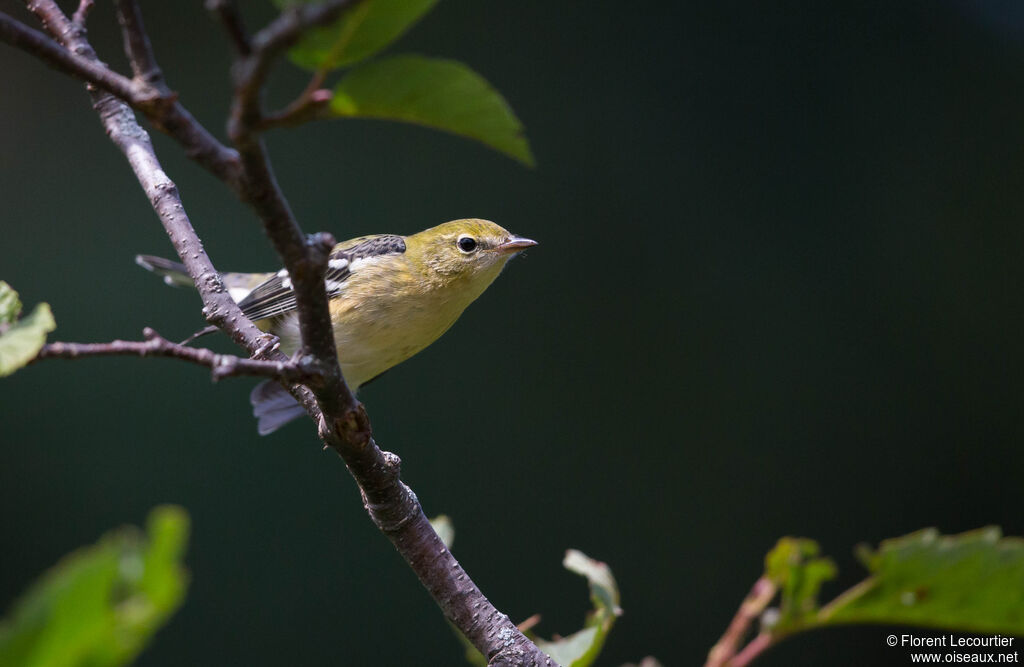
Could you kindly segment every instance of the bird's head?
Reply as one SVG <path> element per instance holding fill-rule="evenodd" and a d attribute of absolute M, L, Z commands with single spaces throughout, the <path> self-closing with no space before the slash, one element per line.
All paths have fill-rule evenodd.
<path fill-rule="evenodd" d="M 514 235 L 495 223 L 481 219 L 463 219 L 444 223 L 406 238 L 410 253 L 421 259 L 424 268 L 444 283 L 460 283 L 478 285 L 481 292 L 495 279 L 509 259 L 526 248 L 538 245 L 535 241 Z"/>

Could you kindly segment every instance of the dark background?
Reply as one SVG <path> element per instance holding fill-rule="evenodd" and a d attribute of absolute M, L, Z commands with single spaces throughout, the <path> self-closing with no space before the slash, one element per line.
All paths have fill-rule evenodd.
<path fill-rule="evenodd" d="M 457 58 L 471 64 L 504 93 L 527 127 L 539 167 L 530 171 L 471 142 L 414 127 L 355 121 L 318 124 L 268 137 L 280 180 L 306 230 L 328 229 L 341 238 L 375 232 L 411 233 L 455 217 L 484 216 L 542 242 L 504 274 L 441 341 L 362 392 L 381 446 L 396 451 L 428 514 L 452 514 L 457 530 L 455 553 L 496 605 L 518 620 L 541 611 L 544 634 L 576 630 L 588 605 L 584 582 L 559 566 L 564 549 L 577 547 L 615 568 L 625 609 L 599 664 L 616 665 L 653 653 L 667 665 L 699 665 L 761 570 L 763 555 L 782 534 L 813 536 L 840 565 L 840 578 L 824 589 L 829 598 L 863 577 L 852 547 L 932 525 L 951 533 L 994 523 L 1022 535 L 1022 285 L 1024 233 L 1024 5 L 1014 1 L 644 3 L 447 0 L 390 50 Z M 203 369 L 163 360 L 108 359 L 39 364 L 0 382 L 0 607 L 63 554 L 122 522 L 139 523 L 155 503 L 181 503 L 195 525 L 187 562 L 194 577 L 186 604 L 139 661 L 140 665 L 461 664 L 461 650 L 427 595 L 364 514 L 354 485 L 335 456 L 321 451 L 308 422 L 260 439 L 248 412 L 246 379 L 212 385 Z M 56 313 L 59 340 L 138 338 L 143 325 L 180 338 L 202 324 L 195 295 L 168 289 L 131 263 L 136 251 L 168 255 L 172 250 L 121 155 L 109 144 L 79 85 L 6 47 L 0 50 L 0 273 L 30 305 L 46 299 Z M 168 80 L 198 117 L 220 133 L 228 99 L 226 44 L 200 4 L 150 2 L 142 5 Z M 163 136 L 156 146 L 216 264 L 223 269 L 273 270 L 277 263 L 253 216 Z M 803 635 L 773 649 L 759 665 L 908 664 L 904 650 L 885 647 L 886 628 L 855 628 Z M 90 21 L 102 57 L 125 70 L 111 9 L 104 1 Z M 285 101 L 305 83 L 305 75 L 286 64 L 275 79 L 274 101 Z M 252 25 L 270 16 L 265 3 L 244 3 Z"/>

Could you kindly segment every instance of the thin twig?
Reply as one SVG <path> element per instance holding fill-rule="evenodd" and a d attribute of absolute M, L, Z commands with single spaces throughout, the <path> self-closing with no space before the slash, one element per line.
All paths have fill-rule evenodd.
<path fill-rule="evenodd" d="M 751 625 L 761 614 L 774 597 L 777 590 L 776 584 L 766 577 L 761 577 L 755 583 L 741 604 L 730 624 L 725 632 L 709 653 L 705 667 L 721 667 L 734 664 L 730 661 L 734 658 Z"/>
<path fill-rule="evenodd" d="M 234 64 L 235 96 L 229 127 L 229 133 L 235 143 L 239 143 L 236 134 L 242 132 L 258 131 L 260 121 L 259 96 L 273 62 L 285 50 L 296 43 L 306 31 L 313 27 L 325 25 L 335 20 L 346 10 L 358 4 L 362 0 L 332 0 L 319 5 L 293 5 L 280 14 L 277 18 L 254 35 L 251 40 L 252 52 L 248 57 L 241 58 Z"/>
<path fill-rule="evenodd" d="M 79 5 L 72 18 L 73 23 L 84 28 L 89 14 L 94 6 L 94 0 L 80 0 Z"/>
<path fill-rule="evenodd" d="M 169 93 L 160 68 L 157 63 L 148 35 L 145 30 L 139 6 L 135 0 L 116 0 L 117 15 L 121 30 L 124 43 L 124 49 L 132 68 L 136 80 L 142 81 L 158 89 L 165 95 Z"/>
<path fill-rule="evenodd" d="M 315 71 L 307 85 L 299 95 L 283 109 L 265 114 L 258 125 L 253 128 L 261 132 L 275 127 L 294 126 L 323 117 L 326 113 L 333 95 L 332 91 L 323 87 L 326 78 L 351 35 L 351 29 L 347 29 L 347 35 L 336 40 L 325 60 Z M 369 9 L 368 3 L 363 0 L 355 0 L 346 4 L 346 9 L 357 14 L 351 25 L 358 25 Z M 328 22 L 335 19 L 311 15 L 312 20 Z M 271 46 L 276 41 L 268 37 L 265 42 Z M 273 26 L 268 26 L 268 30 L 263 31 L 265 36 Z M 285 36 L 289 43 L 294 40 L 289 36 Z"/>
<path fill-rule="evenodd" d="M 98 87 L 138 106 L 150 103 L 153 99 L 144 96 L 144 92 L 129 79 L 113 71 L 98 61 L 84 57 L 65 48 L 43 33 L 23 24 L 4 13 L 0 13 L 0 39 L 15 47 L 30 53 L 57 69 Z"/>
<path fill-rule="evenodd" d="M 238 56 L 248 56 L 252 50 L 251 44 L 240 13 L 236 4 L 233 0 L 207 0 L 206 5 L 207 10 L 216 15 L 223 26 Z"/>
<path fill-rule="evenodd" d="M 760 634 L 756 637 L 739 653 L 729 662 L 729 667 L 745 667 L 748 665 L 770 647 L 774 644 L 775 638 L 769 633 L 765 632 Z"/>
<path fill-rule="evenodd" d="M 138 180 L 199 291 L 204 304 L 204 313 L 209 321 L 229 333 L 234 340 L 251 352 L 266 345 L 267 336 L 245 317 L 227 292 L 219 274 L 206 254 L 185 211 L 175 184 L 165 174 L 154 152 L 148 134 L 138 124 L 131 110 L 124 101 L 103 90 L 91 89 L 90 95 L 110 138 L 126 156 Z M 88 60 L 99 62 L 83 31 L 67 18 L 53 0 L 31 0 L 26 6 L 38 16 L 51 34 L 63 42 L 65 48 Z"/>
<path fill-rule="evenodd" d="M 240 310 L 225 288 L 219 274 L 210 260 L 184 209 L 176 187 L 163 170 L 155 154 L 148 133 L 139 126 L 130 108 L 119 98 L 97 89 L 89 89 L 90 96 L 110 139 L 125 155 L 138 181 L 196 286 L 204 305 L 203 313 L 207 320 L 224 331 L 238 344 L 255 356 L 272 361 L 287 360 L 273 345 L 273 338 L 259 330 Z M 63 13 L 53 0 L 27 0 L 26 5 L 40 20 L 53 37 L 62 42 L 64 47 L 88 59 L 97 58 L 82 29 L 74 25 Z M 292 392 L 314 419 L 319 419 L 319 408 L 308 390 L 299 387 Z M 235 182 L 236 175 L 223 178 L 228 184 Z M 202 157 L 192 153 L 193 159 L 203 164 Z M 206 131 L 196 124 L 199 132 Z"/>
<path fill-rule="evenodd" d="M 307 85 L 299 95 L 282 110 L 265 114 L 260 130 L 270 129 L 274 127 L 298 125 L 323 116 L 328 109 L 334 91 L 322 88 L 327 76 L 351 36 L 351 29 L 346 29 L 346 34 L 336 40 L 329 53 L 313 74 Z M 352 25 L 357 25 L 365 15 L 369 6 L 365 2 L 353 12 L 359 14 L 353 18 Z"/>
<path fill-rule="evenodd" d="M 35 360 L 59 358 L 66 359 L 78 359 L 88 357 L 127 356 L 171 358 L 211 368 L 213 381 L 228 377 L 253 376 L 283 380 L 294 383 L 308 382 L 315 374 L 315 370 L 295 361 L 265 361 L 217 353 L 205 348 L 194 348 L 169 341 L 150 328 L 145 328 L 143 334 L 145 341 L 132 341 L 116 340 L 104 343 L 55 342 L 44 345 Z"/>
<path fill-rule="evenodd" d="M 273 127 L 298 125 L 324 116 L 329 107 L 329 103 L 333 95 L 332 90 L 322 88 L 328 75 L 336 66 L 353 35 L 355 30 L 364 20 L 371 7 L 369 3 L 364 2 L 357 8 L 353 8 L 351 19 L 337 37 L 326 55 L 321 61 L 304 90 L 282 110 L 267 114 L 260 129 L 265 130 Z"/>
<path fill-rule="evenodd" d="M 130 62 L 137 82 L 146 84 L 163 103 L 153 108 L 140 108 L 154 126 L 175 139 L 181 144 L 187 156 L 206 168 L 237 192 L 240 188 L 240 170 L 237 153 L 222 144 L 186 110 L 169 87 L 158 64 L 143 23 L 141 12 L 135 0 L 116 0 L 117 13 L 122 32 L 125 50 Z"/>
<path fill-rule="evenodd" d="M 70 49 L 74 43 L 76 52 L 79 46 L 85 48 L 94 59 L 96 54 L 86 42 L 85 30 L 83 26 L 72 23 L 56 3 L 51 0 L 25 0 L 26 8 L 40 20 L 46 30 L 57 40 Z M 87 54 L 79 52 L 81 56 Z"/>
<path fill-rule="evenodd" d="M 308 4 L 294 3 L 287 8 L 275 19 L 252 37 L 254 51 L 263 51 L 266 57 L 273 58 L 285 49 L 293 45 L 311 28 L 328 25 L 340 17 L 342 13 L 358 4 L 364 0 L 328 0 L 319 4 Z"/>
<path fill-rule="evenodd" d="M 54 40 L 0 12 L 0 39 L 34 55 L 54 67 L 116 96 L 144 114 L 157 128 L 171 136 L 181 144 L 186 154 L 238 192 L 238 181 L 240 170 L 237 153 L 217 140 L 178 102 L 174 93 L 167 88 L 157 89 L 148 82 L 129 79 L 111 70 L 100 61 L 85 37 L 84 20 L 86 11 L 84 2 L 79 8 L 81 21 L 68 19 L 53 1 L 29 1 L 25 4 L 40 20 Z"/>
<path fill-rule="evenodd" d="M 286 107 L 278 111 L 265 113 L 257 129 L 261 132 L 278 127 L 292 127 L 325 117 L 328 112 L 333 93 L 330 89 L 316 88 L 310 91 L 305 91 Z"/>

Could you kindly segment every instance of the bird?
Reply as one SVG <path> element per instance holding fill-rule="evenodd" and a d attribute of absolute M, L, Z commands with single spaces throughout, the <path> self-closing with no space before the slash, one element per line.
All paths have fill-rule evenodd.
<path fill-rule="evenodd" d="M 380 234 L 357 237 L 335 245 L 329 256 L 325 283 L 338 358 L 345 382 L 353 392 L 430 345 L 454 324 L 466 308 L 489 287 L 512 257 L 538 243 L 511 233 L 493 222 L 475 217 L 450 221 L 411 235 Z M 225 288 L 244 314 L 260 328 L 279 337 L 281 352 L 293 356 L 301 345 L 295 295 L 287 269 L 272 273 L 221 273 Z M 249 396 L 260 435 L 268 435 L 304 413 L 303 408 L 280 383 L 270 379 L 256 386 Z M 171 286 L 194 286 L 183 264 L 151 255 L 137 255 L 136 264 L 162 277 Z"/>

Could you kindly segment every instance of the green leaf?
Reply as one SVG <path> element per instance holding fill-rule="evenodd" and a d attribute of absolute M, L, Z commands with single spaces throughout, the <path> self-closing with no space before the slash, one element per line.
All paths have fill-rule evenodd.
<path fill-rule="evenodd" d="M 437 4 L 437 0 L 366 0 L 353 8 L 344 12 L 338 21 L 330 25 L 309 31 L 289 53 L 291 60 L 299 66 L 314 70 L 330 70 L 353 64 L 375 54 L 396 40 Z M 276 0 L 276 4 L 280 7 L 296 4 L 294 0 Z"/>
<path fill-rule="evenodd" d="M 606 564 L 592 559 L 578 550 L 568 550 L 563 561 L 563 566 L 570 571 L 579 574 L 588 580 L 593 608 L 587 616 L 583 629 L 563 638 L 547 641 L 538 638 L 528 629 L 540 619 L 537 615 L 520 624 L 520 629 L 557 663 L 563 667 L 587 667 L 593 664 L 600 652 L 615 620 L 623 612 L 619 606 L 619 591 L 611 570 Z M 453 630 L 464 647 L 467 661 L 476 667 L 487 665 L 487 659 L 452 625 Z M 650 658 L 641 663 L 646 667 L 657 667 L 657 662 Z"/>
<path fill-rule="evenodd" d="M 536 643 L 539 648 L 546 653 L 559 665 L 577 667 L 592 664 L 603 643 L 603 639 L 598 639 L 599 628 L 595 627 L 589 627 L 572 634 L 567 637 L 552 641 L 537 640 Z"/>
<path fill-rule="evenodd" d="M 568 550 L 562 564 L 565 568 L 586 578 L 589 584 L 591 597 L 594 608 L 588 615 L 583 629 L 567 637 L 553 641 L 535 640 L 537 646 L 550 655 L 556 662 L 564 667 L 587 667 L 595 662 L 615 621 L 622 612 L 617 584 L 609 567 L 604 563 L 594 560 L 577 550 Z"/>
<path fill-rule="evenodd" d="M 111 667 L 129 663 L 139 654 L 155 632 L 182 603 L 188 577 L 181 563 L 188 532 L 188 516 L 180 507 L 157 507 L 149 514 L 147 535 L 133 527 L 125 527 L 106 534 L 94 545 L 80 549 L 64 558 L 31 587 L 0 623 L 0 664 L 24 667 Z"/>
<path fill-rule="evenodd" d="M 32 360 L 45 343 L 46 334 L 54 330 L 56 325 L 48 304 L 40 302 L 29 315 L 18 320 L 17 316 L 21 309 L 21 304 L 17 294 L 7 283 L 0 281 L 0 377 L 9 375 Z"/>
<path fill-rule="evenodd" d="M 617 584 L 608 565 L 590 558 L 579 550 L 571 549 L 566 552 L 562 565 L 568 570 L 584 577 L 588 580 L 590 591 L 595 613 L 604 615 L 613 620 L 622 613 Z"/>
<path fill-rule="evenodd" d="M 483 655 L 462 633 L 459 628 L 449 621 L 449 626 L 458 639 L 464 650 L 464 656 L 467 662 L 474 667 L 488 667 L 488 660 Z"/>
<path fill-rule="evenodd" d="M 780 628 L 784 628 L 794 623 L 800 622 L 817 611 L 817 597 L 823 583 L 836 577 L 836 568 L 832 560 L 817 557 L 820 550 L 817 543 L 810 539 L 785 537 L 779 540 L 777 544 L 765 557 L 765 576 L 773 582 L 781 591 L 780 614 L 776 625 Z"/>
<path fill-rule="evenodd" d="M 21 312 L 22 306 L 17 292 L 4 281 L 0 281 L 0 326 L 4 326 L 13 323 Z"/>
<path fill-rule="evenodd" d="M 335 87 L 330 110 L 337 117 L 383 119 L 413 123 L 475 139 L 528 165 L 533 165 L 533 159 L 520 122 L 502 96 L 481 76 L 465 65 L 456 61 L 409 55 L 401 55 L 377 60 L 357 66 L 348 72 Z"/>
<path fill-rule="evenodd" d="M 449 621 L 449 626 L 464 648 L 465 657 L 468 662 L 476 667 L 487 667 L 488 661 L 462 633 L 457 626 Z M 450 549 L 454 541 L 455 531 L 453 521 L 446 515 L 442 514 L 430 519 L 431 525 L 446 547 Z"/>
<path fill-rule="evenodd" d="M 431 525 L 446 547 L 450 549 L 453 543 L 455 534 L 454 524 L 447 515 L 442 514 L 430 520 Z"/>
<path fill-rule="evenodd" d="M 951 536 L 942 536 L 936 529 L 927 529 L 882 542 L 877 551 L 862 549 L 862 557 L 872 576 L 842 595 L 821 611 L 820 622 L 826 625 L 846 623 L 872 623 L 901 624 L 984 633 L 999 633 L 1019 636 L 1024 635 L 1024 541 L 1020 538 L 1002 538 L 998 527 L 990 527 Z"/>
<path fill-rule="evenodd" d="M 628 663 L 621 666 L 622 667 L 663 667 L 661 663 L 657 659 L 652 656 L 646 656 L 638 663 Z"/>

